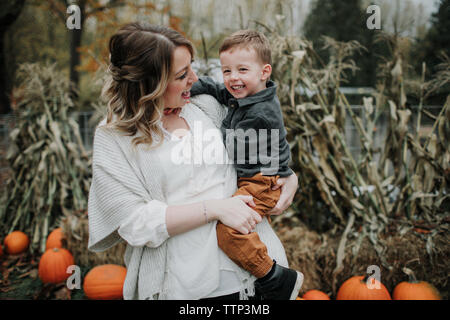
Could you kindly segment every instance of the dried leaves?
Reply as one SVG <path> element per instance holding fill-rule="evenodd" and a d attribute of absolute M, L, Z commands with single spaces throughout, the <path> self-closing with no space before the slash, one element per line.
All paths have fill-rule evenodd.
<path fill-rule="evenodd" d="M 8 255 L 1 261 L 0 270 L 0 299 L 25 299 L 42 300 L 47 299 L 68 300 L 72 300 L 72 292 L 67 287 L 65 282 L 57 284 L 43 284 L 39 278 L 38 273 L 38 265 L 39 257 L 29 253 L 23 253 L 19 255 Z"/>
<path fill-rule="evenodd" d="M 38 263 L 34 257 L 26 253 L 23 253 L 19 255 L 5 255 L 5 257 L 1 259 L 0 272 L 0 293 L 8 293 L 16 289 L 16 288 L 25 278 L 29 278 L 35 281 L 38 277 L 38 271 L 37 267 Z"/>

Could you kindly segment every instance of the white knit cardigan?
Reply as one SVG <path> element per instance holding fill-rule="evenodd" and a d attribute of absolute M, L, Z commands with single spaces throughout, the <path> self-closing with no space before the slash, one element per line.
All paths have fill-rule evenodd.
<path fill-rule="evenodd" d="M 145 145 L 140 144 L 136 147 L 131 146 L 134 136 L 127 136 L 109 127 L 104 126 L 106 120 L 102 120 L 95 132 L 93 151 L 93 174 L 88 203 L 89 231 L 89 238 L 88 249 L 95 252 L 101 252 L 123 241 L 117 231 L 130 212 L 153 200 L 165 201 L 161 187 L 164 181 L 158 158 L 150 153 Z M 159 246 L 155 248 L 146 246 L 136 247 L 127 245 L 124 257 L 127 272 L 123 291 L 124 299 L 164 299 L 165 294 L 164 279 L 166 269 L 167 247 L 165 241 Z M 283 246 L 268 222 L 266 218 L 255 227 L 261 239 L 266 245 L 270 256 L 275 259 L 280 265 L 287 266 L 287 261 Z M 192 103 L 198 107 L 209 116 L 218 128 L 228 111 L 222 106 L 211 96 L 202 95 L 192 98 Z M 242 300 L 255 293 L 253 283 L 255 278 L 245 271 L 236 266 L 238 275 L 243 284 L 240 294 Z M 143 177 L 153 177 L 147 180 Z"/>

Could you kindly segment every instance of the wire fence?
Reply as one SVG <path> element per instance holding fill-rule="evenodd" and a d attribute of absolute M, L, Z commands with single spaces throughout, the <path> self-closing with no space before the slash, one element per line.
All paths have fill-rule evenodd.
<path fill-rule="evenodd" d="M 7 114 L 5 115 L 0 115 L 0 189 L 3 188 L 10 173 L 10 169 L 7 158 L 8 150 L 10 142 L 9 136 L 12 130 L 14 129 L 16 121 L 16 116 L 12 114 Z M 71 115 L 78 123 L 80 133 L 85 149 L 88 151 L 92 150 L 94 132 L 95 130 L 95 125 L 91 125 L 89 121 L 94 113 L 94 111 L 82 111 L 80 112 L 73 112 Z"/>

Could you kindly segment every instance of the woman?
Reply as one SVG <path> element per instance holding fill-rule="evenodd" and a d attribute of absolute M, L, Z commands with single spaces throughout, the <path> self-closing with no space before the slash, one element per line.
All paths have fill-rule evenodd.
<path fill-rule="evenodd" d="M 254 278 L 236 265 L 218 248 L 214 225 L 219 221 L 243 233 L 255 230 L 268 247 L 269 254 L 281 265 L 287 265 L 284 249 L 267 221 L 250 208 L 254 204 L 251 197 L 230 197 L 236 189 L 236 173 L 227 156 L 221 158 L 218 154 L 226 154 L 218 128 L 227 111 L 211 97 L 203 95 L 195 98 L 190 104 L 190 87 L 198 79 L 191 67 L 193 52 L 192 44 L 176 31 L 160 26 L 154 26 L 142 23 L 124 25 L 109 41 L 111 78 L 105 85 L 103 94 L 109 99 L 107 118 L 100 123 L 95 132 L 93 154 L 93 176 L 89 198 L 89 250 L 104 251 L 122 240 L 128 242 L 124 258 L 127 269 L 124 290 L 124 299 L 184 299 L 223 298 L 245 299 L 254 295 Z M 271 214 L 279 214 L 290 205 L 297 187 L 297 177 L 293 176 L 277 181 L 283 195 Z"/>

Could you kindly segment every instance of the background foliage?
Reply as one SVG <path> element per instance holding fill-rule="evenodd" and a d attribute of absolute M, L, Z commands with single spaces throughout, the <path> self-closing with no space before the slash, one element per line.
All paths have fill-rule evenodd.
<path fill-rule="evenodd" d="M 0 60 L 6 71 L 4 75 L 6 92 L 10 92 L 17 81 L 15 74 L 19 64 L 26 62 L 42 62 L 57 63 L 58 68 L 74 80 L 74 73 L 79 74 L 76 84 L 80 98 L 74 101 L 76 109 L 91 109 L 90 103 L 96 99 L 96 95 L 90 91 L 89 79 L 100 63 L 106 59 L 105 45 L 109 37 L 119 25 L 132 20 L 145 20 L 152 23 L 163 23 L 182 31 L 195 42 L 200 57 L 204 57 L 204 51 L 211 57 L 217 56 L 217 47 L 224 36 L 238 28 L 255 27 L 257 21 L 271 27 L 280 27 L 280 33 L 287 35 L 303 36 L 311 41 L 322 60 L 326 60 L 326 50 L 322 50 L 321 36 L 325 35 L 340 41 L 356 40 L 367 49 L 356 53 L 354 57 L 358 62 L 358 69 L 348 73 L 347 86 L 374 86 L 376 82 L 377 66 L 393 50 L 388 45 L 376 41 L 375 31 L 366 29 L 365 22 L 369 15 L 364 11 L 369 2 L 362 0 L 338 2 L 330 0 L 313 0 L 309 1 L 295 0 L 283 1 L 253 0 L 231 3 L 214 0 L 169 1 L 121 0 L 83 0 L 71 1 L 81 6 L 83 15 L 81 33 L 77 51 L 72 48 L 76 30 L 68 30 L 64 24 L 68 16 L 66 12 L 68 4 L 66 0 L 16 0 L 16 7 L 3 7 L 1 12 L 12 12 L 21 2 L 25 2 L 16 20 L 11 23 L 2 37 L 4 55 Z M 426 76 L 429 80 L 436 71 L 435 67 L 442 61 L 441 52 L 450 55 L 448 41 L 450 19 L 449 0 L 441 0 L 430 19 L 423 17 L 424 8 L 410 0 L 398 1 L 373 1 L 381 7 L 383 31 L 399 35 L 401 45 L 405 47 L 403 59 L 411 65 L 411 78 L 420 78 L 422 70 L 422 60 L 427 62 Z M 445 100 L 445 93 L 437 93 L 435 99 L 429 102 L 442 104 Z M 1 107 L 0 113 L 6 113 L 11 108 Z M 202 49 L 202 37 L 207 50 Z M 441 90 L 448 91 L 448 86 Z"/>

